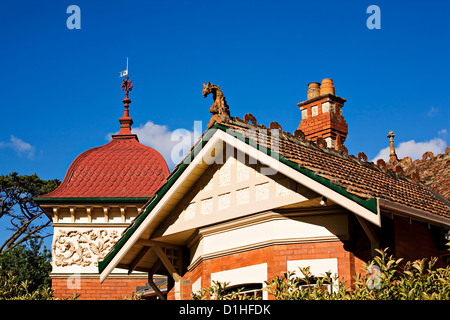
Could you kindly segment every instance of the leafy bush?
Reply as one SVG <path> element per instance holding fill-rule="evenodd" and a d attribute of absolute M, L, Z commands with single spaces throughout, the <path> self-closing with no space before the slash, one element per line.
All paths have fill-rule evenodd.
<path fill-rule="evenodd" d="M 29 284 L 28 280 L 20 282 L 16 276 L 14 276 L 12 271 L 9 272 L 0 276 L 0 300 L 51 300 L 53 296 L 53 293 L 50 287 L 42 287 L 36 290 L 32 291 L 29 290 Z"/>
<path fill-rule="evenodd" d="M 350 299 L 387 300 L 433 300 L 450 299 L 450 266 L 443 268 L 434 268 L 438 258 L 424 259 L 406 262 L 402 268 L 400 263 L 403 259 L 395 259 L 391 256 L 387 257 L 386 250 L 377 250 L 380 255 L 376 257 L 368 264 L 364 266 L 371 270 L 375 266 L 378 270 L 375 275 L 379 281 L 374 289 L 371 281 L 376 277 L 368 274 L 364 275 L 358 274 L 356 276 L 355 290 L 350 291 Z"/>
<path fill-rule="evenodd" d="M 315 278 L 310 271 L 309 267 L 299 269 L 302 277 L 297 277 L 295 272 L 287 272 L 266 281 L 266 286 L 263 290 L 267 291 L 278 300 L 446 300 L 450 299 L 450 266 L 443 268 L 435 268 L 437 258 L 423 259 L 402 264 L 402 259 L 395 259 L 392 255 L 388 256 L 386 250 L 376 250 L 380 254 L 364 265 L 364 274 L 357 273 L 354 277 L 355 281 L 352 286 L 348 286 L 344 281 L 339 281 L 337 274 L 332 277 L 331 273 L 326 273 L 322 278 Z M 229 299 L 254 299 L 254 297 L 243 295 L 238 291 L 231 293 L 226 291 L 228 283 L 213 282 L 213 287 L 205 288 L 198 292 L 193 294 L 192 299 L 207 299 L 208 295 L 218 300 Z"/>
<path fill-rule="evenodd" d="M 209 299 L 216 300 L 260 300 L 261 298 L 256 295 L 257 294 L 253 295 L 242 292 L 245 288 L 240 288 L 235 291 L 231 291 L 228 289 L 230 282 L 223 282 L 213 281 L 213 286 L 204 288 L 196 293 L 192 293 L 192 300 L 205 300 Z"/>
<path fill-rule="evenodd" d="M 344 283 L 338 282 L 337 276 L 331 278 L 331 273 L 327 273 L 323 278 L 315 278 L 310 271 L 310 267 L 298 268 L 303 276 L 304 277 L 296 277 L 295 271 L 284 273 L 279 276 L 273 277 L 270 281 L 266 281 L 266 288 L 264 289 L 274 296 L 278 300 L 333 300 L 346 294 Z M 332 286 L 331 292 L 324 286 L 330 284 L 334 283 L 338 283 L 338 290 Z"/>

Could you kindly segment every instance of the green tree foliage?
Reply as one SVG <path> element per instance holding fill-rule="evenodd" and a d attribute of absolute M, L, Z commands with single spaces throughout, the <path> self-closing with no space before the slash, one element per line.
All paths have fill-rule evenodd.
<path fill-rule="evenodd" d="M 12 233 L 0 246 L 0 252 L 9 250 L 15 246 L 25 242 L 30 238 L 35 236 L 44 237 L 51 235 L 47 228 L 51 222 L 33 200 L 33 198 L 51 191 L 55 189 L 60 183 L 58 179 L 48 180 L 42 180 L 36 174 L 30 175 L 19 175 L 16 171 L 8 175 L 0 175 L 0 220 L 9 220 L 9 229 Z"/>
<path fill-rule="evenodd" d="M 50 261 L 51 253 L 45 247 L 41 249 L 43 240 L 36 237 L 29 239 L 27 244 L 18 245 L 7 251 L 0 253 L 0 299 L 27 300 L 39 300 L 52 299 L 51 282 L 49 275 L 51 269 Z"/>
<path fill-rule="evenodd" d="M 6 277 L 14 280 L 19 284 L 23 282 L 27 282 L 27 289 L 31 291 L 46 288 L 51 286 L 51 279 L 49 275 L 51 271 L 51 266 L 50 262 L 51 258 L 51 252 L 44 247 L 42 249 L 42 244 L 43 240 L 35 237 L 29 239 L 28 243 L 15 246 L 14 248 L 0 254 L 0 276 Z"/>
<path fill-rule="evenodd" d="M 339 280 L 337 275 L 332 277 L 331 273 L 327 273 L 321 277 L 317 278 L 312 275 L 309 267 L 299 269 L 301 276 L 296 276 L 296 272 L 287 272 L 266 281 L 266 286 L 263 290 L 267 291 L 278 300 L 450 300 L 450 266 L 443 268 L 435 268 L 437 258 L 424 259 L 402 263 L 402 259 L 397 259 L 386 254 L 388 249 L 376 251 L 380 254 L 363 266 L 365 271 L 354 275 L 355 282 L 350 286 Z M 239 292 L 229 293 L 226 289 L 228 283 L 214 282 L 212 287 L 203 289 L 193 294 L 192 299 L 207 299 L 211 297 L 218 300 L 231 299 L 238 299 L 242 296 Z M 245 299 L 253 299 L 253 296 L 245 296 Z"/>

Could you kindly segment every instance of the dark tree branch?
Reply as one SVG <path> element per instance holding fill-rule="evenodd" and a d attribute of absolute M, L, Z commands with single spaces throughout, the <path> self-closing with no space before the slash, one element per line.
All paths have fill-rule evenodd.
<path fill-rule="evenodd" d="M 11 217 L 10 224 L 12 227 L 6 229 L 13 231 L 12 235 L 0 246 L 0 253 L 4 250 L 8 250 L 17 245 L 26 241 L 31 237 L 37 236 L 42 238 L 49 236 L 41 234 L 52 222 L 46 219 L 45 222 L 37 223 L 37 219 L 42 217 L 43 212 L 33 200 L 33 198 L 51 191 L 55 189 L 60 183 L 57 179 L 51 180 L 42 180 L 36 174 L 32 175 L 25 175 L 21 176 L 14 172 L 8 175 L 0 175 L 0 218 L 7 216 Z"/>

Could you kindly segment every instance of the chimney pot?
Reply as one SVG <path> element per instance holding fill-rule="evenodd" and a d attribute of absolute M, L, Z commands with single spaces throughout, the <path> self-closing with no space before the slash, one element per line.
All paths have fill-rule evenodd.
<path fill-rule="evenodd" d="M 320 95 L 324 95 L 329 93 L 335 95 L 335 90 L 334 85 L 332 79 L 323 79 L 320 88 Z"/>
<path fill-rule="evenodd" d="M 318 82 L 312 82 L 308 84 L 307 98 L 308 100 L 316 97 L 320 95 L 320 83 Z"/>

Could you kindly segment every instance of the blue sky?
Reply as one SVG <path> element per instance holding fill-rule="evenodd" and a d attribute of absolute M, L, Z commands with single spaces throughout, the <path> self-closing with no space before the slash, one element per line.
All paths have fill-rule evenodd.
<path fill-rule="evenodd" d="M 333 78 L 337 95 L 347 99 L 343 112 L 349 126 L 349 133 L 346 145 L 352 155 L 364 151 L 372 160 L 388 145 L 387 133 L 393 129 L 399 155 L 417 158 L 427 149 L 441 153 L 450 142 L 450 93 L 449 24 L 450 2 L 446 1 L 214 1 L 198 0 L 168 1 L 88 1 L 3 1 L 0 9 L 1 67 L 0 89 L 2 122 L 0 132 L 0 172 L 5 175 L 15 170 L 21 174 L 37 173 L 43 179 L 63 178 L 71 162 L 83 151 L 107 143 L 109 134 L 119 131 L 118 119 L 123 113 L 120 71 L 125 69 L 127 56 L 130 61 L 130 76 L 133 80 L 130 113 L 141 141 L 161 151 L 171 166 L 167 141 L 173 131 L 183 128 L 192 132 L 195 121 L 209 122 L 212 98 L 201 96 L 202 83 L 210 82 L 220 85 L 227 99 L 232 116 L 242 116 L 250 111 L 264 125 L 276 120 L 287 131 L 294 132 L 302 118 L 296 103 L 306 100 L 307 83 L 327 78 Z M 81 10 L 81 30 L 69 30 L 66 25 L 68 5 L 77 4 Z M 377 4 L 381 10 L 381 29 L 369 30 L 366 25 L 368 5 Z"/>

